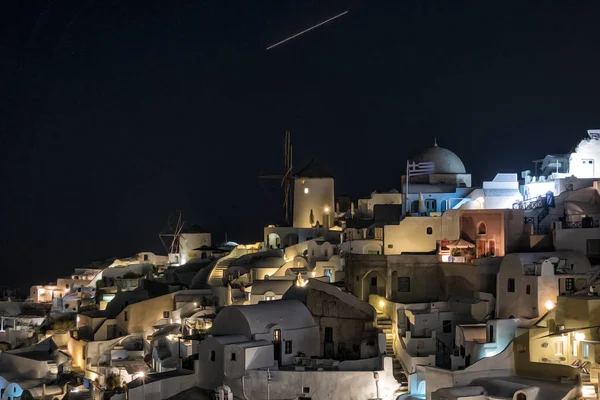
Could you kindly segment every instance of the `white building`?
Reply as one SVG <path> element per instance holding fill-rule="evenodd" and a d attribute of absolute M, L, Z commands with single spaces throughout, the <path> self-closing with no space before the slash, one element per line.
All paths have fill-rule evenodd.
<path fill-rule="evenodd" d="M 210 231 L 197 225 L 193 225 L 183 229 L 179 238 L 179 242 L 180 264 L 184 264 L 191 259 L 200 256 L 200 254 L 197 249 L 203 246 L 210 247 L 212 244 Z"/>
<path fill-rule="evenodd" d="M 200 344 L 199 353 L 200 360 L 208 360 L 200 363 L 200 387 L 212 389 L 222 385 L 226 371 L 237 371 L 236 363 L 241 359 L 246 365 L 256 368 L 270 367 L 274 369 L 280 368 L 287 364 L 293 364 L 297 355 L 302 354 L 308 357 L 319 355 L 319 329 L 309 311 L 301 302 L 294 300 L 279 300 L 266 302 L 254 305 L 225 307 L 215 318 L 211 332 L 213 336 L 206 339 Z M 225 348 L 232 344 L 239 344 L 234 348 Z"/>
<path fill-rule="evenodd" d="M 496 318 L 502 319 L 511 318 L 520 318 L 531 319 L 540 317 L 555 306 L 558 295 L 575 292 L 592 284 L 597 276 L 598 268 L 592 268 L 588 259 L 581 253 L 566 251 L 564 252 L 536 253 L 524 253 L 508 254 L 502 261 L 497 278 L 497 289 Z"/>

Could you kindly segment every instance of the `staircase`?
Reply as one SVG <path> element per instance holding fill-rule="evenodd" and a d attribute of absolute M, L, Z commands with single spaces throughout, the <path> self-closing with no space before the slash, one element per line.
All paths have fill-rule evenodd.
<path fill-rule="evenodd" d="M 227 256 L 217 260 L 211 265 L 207 268 L 211 268 L 211 271 L 208 277 L 208 284 L 219 287 L 223 286 L 223 279 L 225 272 L 229 266 L 230 262 L 225 261 L 230 259 Z"/>
<path fill-rule="evenodd" d="M 386 336 L 386 347 L 385 349 L 386 355 L 392 357 L 393 361 L 393 374 L 396 380 L 401 383 L 402 386 L 408 386 L 407 378 L 400 361 L 396 356 L 393 346 L 393 336 L 392 321 L 388 316 L 378 310 L 377 312 L 375 324 L 375 327 L 381 330 Z"/>

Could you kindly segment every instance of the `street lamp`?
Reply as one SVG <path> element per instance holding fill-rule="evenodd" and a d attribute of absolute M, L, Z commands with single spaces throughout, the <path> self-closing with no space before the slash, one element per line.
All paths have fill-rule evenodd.
<path fill-rule="evenodd" d="M 145 372 L 142 371 L 137 374 L 137 377 L 141 378 L 143 386 L 144 400 L 146 397 L 145 383 L 145 379 L 146 375 Z"/>

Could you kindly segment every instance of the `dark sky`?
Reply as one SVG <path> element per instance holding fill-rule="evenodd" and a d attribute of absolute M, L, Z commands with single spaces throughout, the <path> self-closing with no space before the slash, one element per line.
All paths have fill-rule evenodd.
<path fill-rule="evenodd" d="M 439 144 L 459 154 L 477 184 L 499 172 L 517 172 L 530 166 L 529 161 L 549 153 L 569 151 L 589 128 L 600 128 L 600 36 L 598 25 L 600 2 L 446 1 L 233 1 L 227 0 L 179 1 L 65 0 L 61 1 L 5 0 L 0 3 L 0 149 L 2 189 L 0 266 L 6 272 L 1 284 L 27 284 L 49 281 L 95 259 L 129 255 L 140 250 L 162 250 L 157 236 L 171 211 L 183 210 L 185 219 L 211 228 L 219 242 L 227 230 L 230 239 L 242 242 L 262 240 L 262 226 L 280 219 L 280 203 L 272 182 L 259 182 L 258 174 L 281 172 L 284 131 L 292 131 L 296 167 L 316 156 L 336 175 L 336 192 L 357 196 L 397 187 L 408 156 L 431 145 L 436 135 Z M 265 47 L 347 9 L 347 15 L 270 51 Z"/>

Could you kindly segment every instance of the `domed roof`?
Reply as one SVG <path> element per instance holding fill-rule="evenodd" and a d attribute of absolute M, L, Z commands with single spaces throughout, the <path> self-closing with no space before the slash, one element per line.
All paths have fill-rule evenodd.
<path fill-rule="evenodd" d="M 433 162 L 434 166 L 434 174 L 462 174 L 466 173 L 464 165 L 460 158 L 453 152 L 447 149 L 438 146 L 436 141 L 433 147 L 427 149 L 411 159 L 411 161 L 418 162 Z"/>

